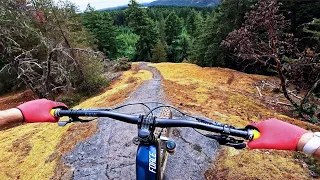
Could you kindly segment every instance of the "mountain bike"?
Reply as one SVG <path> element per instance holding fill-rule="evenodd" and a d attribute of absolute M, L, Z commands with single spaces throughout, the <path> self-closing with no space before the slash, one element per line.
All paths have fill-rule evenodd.
<path fill-rule="evenodd" d="M 206 137 L 216 140 L 220 145 L 224 145 L 232 147 L 236 149 L 242 149 L 246 147 L 245 140 L 251 140 L 256 139 L 260 135 L 258 131 L 254 129 L 241 128 L 237 128 L 227 124 L 223 124 L 206 118 L 193 116 L 183 112 L 174 106 L 162 104 L 151 109 L 146 103 L 135 103 L 123 105 L 112 109 L 70 109 L 66 110 L 62 109 L 54 109 L 50 112 L 53 116 L 58 117 L 69 116 L 69 121 L 59 121 L 58 126 L 64 126 L 69 123 L 77 122 L 84 123 L 95 120 L 99 117 L 106 117 L 132 124 L 136 124 L 138 128 L 138 136 L 133 138 L 133 141 L 138 147 L 136 155 L 136 180 L 157 180 L 162 179 L 168 153 L 173 155 L 176 147 L 176 143 L 169 139 L 173 127 L 187 127 L 194 128 L 197 132 Z M 133 115 L 115 112 L 115 110 L 123 107 L 138 104 L 142 105 L 148 108 L 148 112 L 144 114 Z M 183 118 L 173 119 L 171 109 L 180 113 Z M 155 116 L 153 113 L 161 108 L 162 112 L 160 116 Z M 95 117 L 95 119 L 80 119 L 80 117 Z M 197 129 L 215 133 L 203 133 L 195 129 Z M 243 139 L 235 139 L 235 137 L 241 138 Z"/>

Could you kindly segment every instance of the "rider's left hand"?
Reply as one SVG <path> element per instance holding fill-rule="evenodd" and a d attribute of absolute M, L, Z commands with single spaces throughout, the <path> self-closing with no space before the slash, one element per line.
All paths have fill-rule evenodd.
<path fill-rule="evenodd" d="M 63 104 L 65 103 L 57 102 L 45 99 L 37 99 L 39 100 L 35 100 L 27 102 L 22 104 L 17 107 L 22 113 L 23 114 L 24 122 L 30 123 L 45 122 L 56 122 L 60 119 L 56 117 L 53 117 L 50 113 L 51 109 L 57 108 L 68 109 L 67 105 Z"/>

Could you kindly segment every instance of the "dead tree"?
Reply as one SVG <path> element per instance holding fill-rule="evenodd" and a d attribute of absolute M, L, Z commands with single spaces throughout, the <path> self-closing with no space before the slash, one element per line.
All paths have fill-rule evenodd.
<path fill-rule="evenodd" d="M 306 103 L 314 90 L 320 82 L 320 77 L 314 81 L 314 85 L 310 89 L 301 102 L 297 102 L 292 99 L 287 89 L 287 84 L 288 80 L 284 71 L 286 68 L 291 66 L 290 62 L 286 61 L 288 59 L 297 59 L 296 63 L 300 63 L 303 58 L 303 53 L 299 52 L 297 45 L 297 39 L 291 34 L 284 31 L 286 27 L 290 24 L 281 13 L 279 13 L 277 0 L 259 0 L 259 1 L 250 12 L 246 14 L 245 21 L 241 28 L 232 32 L 227 36 L 226 40 L 222 42 L 222 45 L 232 51 L 236 58 L 250 62 L 252 64 L 259 63 L 277 71 L 280 81 L 280 89 L 282 90 L 283 94 L 294 107 L 302 113 L 306 111 L 303 105 Z"/>
<path fill-rule="evenodd" d="M 38 17 L 38 10 L 31 7 L 24 1 L 9 0 L 0 2 L 0 14 L 4 15 L 0 22 L 0 52 L 8 64 L 4 66 L 0 71 L 13 71 L 22 82 L 40 98 L 51 98 L 54 93 L 58 91 L 71 91 L 75 89 L 79 83 L 85 83 L 84 75 L 79 59 L 88 59 L 95 58 L 104 59 L 102 55 L 89 49 L 82 49 L 72 48 L 64 35 L 54 34 L 56 31 L 54 22 L 50 25 L 51 22 Z M 40 22 L 41 27 L 45 27 L 45 31 L 41 31 L 35 28 Z M 62 31 L 60 24 L 58 28 Z"/>

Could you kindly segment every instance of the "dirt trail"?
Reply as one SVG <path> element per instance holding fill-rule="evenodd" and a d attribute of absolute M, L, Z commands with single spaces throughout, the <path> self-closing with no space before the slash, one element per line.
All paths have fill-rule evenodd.
<path fill-rule="evenodd" d="M 98 132 L 87 140 L 76 145 L 72 152 L 68 153 L 63 157 L 63 161 L 73 168 L 73 179 L 135 179 L 135 158 L 137 146 L 132 143 L 132 138 L 137 135 L 137 126 L 105 118 L 100 118 L 98 122 Z M 204 179 L 204 171 L 210 167 L 211 161 L 215 156 L 217 148 L 217 144 L 213 141 L 206 138 L 196 133 L 193 129 L 187 128 L 178 128 L 174 130 L 174 136 L 171 138 L 177 143 L 177 149 L 174 156 L 169 156 L 164 179 Z M 158 70 L 149 66 L 145 63 L 141 63 L 140 68 L 153 72 L 153 79 L 145 82 L 134 92 L 130 96 L 123 104 L 138 102 L 166 102 L 163 97 L 163 93 L 161 87 L 161 82 L 162 78 Z M 142 107 L 138 106 L 133 106 L 122 109 L 121 112 L 136 114 L 144 112 Z"/>

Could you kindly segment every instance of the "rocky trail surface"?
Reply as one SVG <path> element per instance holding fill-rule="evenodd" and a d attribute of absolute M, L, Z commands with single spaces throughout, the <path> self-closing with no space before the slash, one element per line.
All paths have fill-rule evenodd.
<path fill-rule="evenodd" d="M 135 170 L 135 158 L 137 146 L 132 143 L 132 139 L 137 135 L 137 129 L 136 125 L 129 124 L 107 118 L 100 118 L 98 121 L 98 129 L 96 133 L 88 139 L 77 144 L 72 151 L 63 157 L 63 161 L 73 169 L 73 179 L 136 179 Z M 190 128 L 175 128 L 171 139 L 178 145 L 174 156 L 169 156 L 167 166 L 164 175 L 164 179 L 204 179 L 204 171 L 209 168 L 216 154 L 217 149 L 217 145 L 214 141 L 200 135 Z M 153 79 L 146 81 L 129 96 L 123 104 L 139 102 L 160 102 L 167 103 L 161 87 L 162 76 L 156 68 L 150 67 L 145 63 L 141 63 L 139 68 L 147 70 L 153 73 Z M 145 112 L 142 106 L 130 106 L 121 109 L 119 112 L 131 114 L 137 114 Z M 154 107 L 157 104 L 153 103 Z"/>

